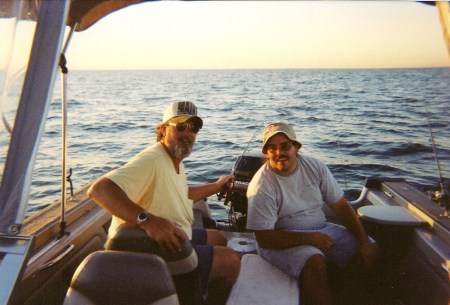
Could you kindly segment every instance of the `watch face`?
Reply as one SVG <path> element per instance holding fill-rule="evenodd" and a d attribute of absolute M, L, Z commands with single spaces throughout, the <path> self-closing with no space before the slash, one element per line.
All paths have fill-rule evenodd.
<path fill-rule="evenodd" d="M 137 220 L 137 224 L 138 226 L 143 222 L 146 220 L 147 220 L 149 214 L 146 212 L 142 212 L 138 214 Z"/>

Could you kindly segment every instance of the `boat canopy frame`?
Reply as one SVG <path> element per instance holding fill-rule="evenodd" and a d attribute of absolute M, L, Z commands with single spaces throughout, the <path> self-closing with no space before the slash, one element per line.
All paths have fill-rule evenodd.
<path fill-rule="evenodd" d="M 42 136 L 52 94 L 63 40 L 69 5 L 69 0 L 64 1 L 43 1 L 40 7 L 38 19 L 27 70 L 19 103 L 14 127 L 11 136 L 10 143 L 0 187 L 0 234 L 16 235 L 20 233 L 20 229 L 24 218 L 29 196 L 32 174 L 40 140 Z"/>

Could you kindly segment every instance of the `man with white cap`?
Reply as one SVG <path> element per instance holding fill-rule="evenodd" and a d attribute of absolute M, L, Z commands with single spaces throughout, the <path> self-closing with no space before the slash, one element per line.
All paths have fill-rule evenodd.
<path fill-rule="evenodd" d="M 182 241 L 190 239 L 197 254 L 199 272 L 204 288 L 208 282 L 208 293 L 210 297 L 225 298 L 238 275 L 240 267 L 239 256 L 231 249 L 226 247 L 226 240 L 221 232 L 214 230 L 192 229 L 193 218 L 193 203 L 216 193 L 230 180 L 233 176 L 222 176 L 215 182 L 200 186 L 188 186 L 184 166 L 182 160 L 190 154 L 198 132 L 203 127 L 203 121 L 197 114 L 197 108 L 191 101 L 176 101 L 168 105 L 164 113 L 162 123 L 157 126 L 157 142 L 140 152 L 125 165 L 108 173 L 93 184 L 89 191 L 89 195 L 94 201 L 112 214 L 113 218 L 109 231 L 108 238 L 113 238 L 121 224 L 126 223 L 135 224 L 147 233 L 149 237 L 155 240 L 163 251 L 177 251 L 181 249 Z"/>
<path fill-rule="evenodd" d="M 343 196 L 343 192 L 324 163 L 315 158 L 298 154 L 302 145 L 297 139 L 294 129 L 288 124 L 281 122 L 267 124 L 263 134 L 263 146 L 262 151 L 267 157 L 267 162 L 257 172 L 250 183 L 247 191 L 248 203 L 247 229 L 254 231 L 258 246 L 258 251 L 261 256 L 285 272 L 299 279 L 303 299 L 309 304 L 333 304 L 333 298 L 327 276 L 327 264 L 332 263 L 338 266 L 346 266 L 354 257 L 358 257 L 365 267 L 372 266 L 378 253 L 378 247 L 367 235 L 354 210 Z M 323 210 L 324 204 L 328 205 L 339 218 L 344 226 L 327 222 Z"/>

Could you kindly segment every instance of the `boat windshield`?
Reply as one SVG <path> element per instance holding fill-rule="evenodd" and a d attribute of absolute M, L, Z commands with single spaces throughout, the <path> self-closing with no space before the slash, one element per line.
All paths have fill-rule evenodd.
<path fill-rule="evenodd" d="M 23 5 L 21 1 L 10 1 L 8 8 L 2 7 L 0 22 L 0 27 L 2 30 L 0 33 L 0 38 L 2 42 L 0 46 L 0 84 L 1 88 L 0 105 L 1 120 L 0 129 L 0 182 L 2 176 L 9 145 L 10 135 L 12 129 L 14 125 L 14 121 L 20 97 L 20 93 L 23 85 L 25 73 L 29 58 L 32 43 L 36 26 L 36 22 L 24 19 L 20 17 L 26 15 L 27 8 Z"/>

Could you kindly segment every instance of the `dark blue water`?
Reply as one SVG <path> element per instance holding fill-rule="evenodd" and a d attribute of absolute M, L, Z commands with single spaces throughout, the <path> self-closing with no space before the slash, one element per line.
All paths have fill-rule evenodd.
<path fill-rule="evenodd" d="M 450 82 L 450 69 L 348 70 L 267 70 L 191 71 L 118 71 L 114 72 L 72 71 L 68 73 L 69 123 L 69 165 L 73 171 L 72 177 L 75 189 L 91 182 L 104 173 L 122 164 L 139 151 L 155 141 L 154 126 L 161 120 L 163 110 L 168 102 L 177 99 L 188 99 L 195 102 L 204 121 L 204 127 L 198 135 L 194 151 L 185 162 L 190 183 L 202 183 L 215 180 L 218 176 L 230 173 L 236 159 L 248 145 L 253 150 L 260 150 L 262 129 L 269 121 L 284 121 L 293 124 L 303 145 L 301 153 L 315 155 L 327 164 L 341 185 L 351 196 L 363 186 L 365 178 L 369 176 L 404 178 L 421 189 L 436 186 L 438 173 L 430 135 L 430 123 L 443 176 L 450 177 Z M 33 178 L 32 197 L 29 214 L 60 198 L 61 169 L 57 161 L 61 159 L 61 123 L 60 88 L 57 84 Z"/>

